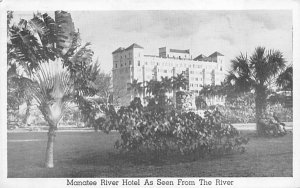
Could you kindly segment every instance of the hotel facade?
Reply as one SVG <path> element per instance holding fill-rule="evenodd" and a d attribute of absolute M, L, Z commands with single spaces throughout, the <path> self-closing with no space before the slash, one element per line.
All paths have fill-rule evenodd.
<path fill-rule="evenodd" d="M 188 91 L 193 92 L 193 97 L 197 96 L 202 87 L 206 85 L 220 85 L 225 77 L 224 66 L 225 62 L 224 55 L 218 52 L 213 53 L 207 57 L 202 54 L 194 58 L 192 56 L 189 49 L 185 50 L 174 49 L 163 47 L 158 49 L 159 55 L 146 55 L 142 46 L 135 43 L 126 48 L 121 47 L 112 52 L 113 60 L 113 67 L 112 72 L 114 93 L 118 93 L 119 99 L 119 105 L 128 105 L 133 98 L 133 93 L 127 89 L 129 83 L 136 79 L 144 85 L 146 81 L 155 80 L 161 80 L 161 77 L 171 77 L 183 73 L 188 80 Z M 216 104 L 223 104 L 224 100 L 221 98 L 206 98 L 207 105 Z M 194 101 L 190 108 L 195 108 L 195 104 Z"/>

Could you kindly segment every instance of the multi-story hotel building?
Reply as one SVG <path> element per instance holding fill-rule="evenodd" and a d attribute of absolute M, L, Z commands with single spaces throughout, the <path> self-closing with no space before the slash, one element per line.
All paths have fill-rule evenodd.
<path fill-rule="evenodd" d="M 159 55 L 148 55 L 144 54 L 144 48 L 135 43 L 126 48 L 121 47 L 112 52 L 113 58 L 113 67 L 112 71 L 113 81 L 113 87 L 114 91 L 118 91 L 118 95 L 120 96 L 119 105 L 125 105 L 129 104 L 133 97 L 132 92 L 128 91 L 128 83 L 131 83 L 135 79 L 143 83 L 152 79 L 159 80 L 163 77 L 170 77 L 175 76 L 178 74 L 184 73 L 188 80 L 189 81 L 188 90 L 196 94 L 201 90 L 204 85 L 219 85 L 225 79 L 224 68 L 224 55 L 218 52 L 213 53 L 207 57 L 202 54 L 194 58 L 192 56 L 189 50 L 172 49 L 165 47 L 159 48 Z"/>

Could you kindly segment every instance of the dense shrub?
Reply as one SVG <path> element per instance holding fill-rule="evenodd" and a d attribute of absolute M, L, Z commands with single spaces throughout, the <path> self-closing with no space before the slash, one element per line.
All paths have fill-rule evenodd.
<path fill-rule="evenodd" d="M 274 115 L 266 114 L 258 121 L 262 129 L 262 133 L 266 136 L 283 136 L 287 134 L 287 132 L 285 128 L 285 124 L 279 121 L 279 120 L 274 113 Z"/>
<path fill-rule="evenodd" d="M 274 104 L 269 104 L 267 107 L 267 111 L 271 114 L 275 113 L 279 120 L 283 122 L 292 122 L 293 120 L 293 109 L 291 108 L 286 108 L 282 105 L 284 104 L 276 103 Z"/>
<path fill-rule="evenodd" d="M 168 154 L 180 154 L 186 156 L 195 155 L 193 156 L 220 155 L 229 154 L 236 151 L 240 152 L 244 152 L 245 148 L 242 145 L 247 143 L 248 139 L 239 136 L 239 132 L 231 125 L 226 123 L 220 113 L 221 112 L 213 112 L 215 113 L 206 112 L 204 119 L 192 112 L 186 112 L 166 111 L 160 113 L 152 108 L 144 108 L 138 99 L 136 99 L 127 107 L 123 107 L 117 112 L 111 111 L 107 116 L 104 128 L 114 129 L 118 130 L 122 138 L 116 142 L 116 147 L 125 152 L 149 154 L 147 156 L 153 156 L 155 160 L 161 159 L 164 156 L 168 156 Z"/>
<path fill-rule="evenodd" d="M 229 106 L 231 107 L 218 106 L 218 107 L 223 115 L 226 117 L 226 120 L 231 123 L 252 123 L 256 122 L 255 117 L 255 110 L 254 108 L 250 106 L 235 107 Z"/>
<path fill-rule="evenodd" d="M 234 107 L 230 106 L 219 106 L 219 108 L 222 113 L 230 123 L 254 123 L 256 122 L 255 115 L 255 109 L 253 106 L 249 105 L 245 105 L 245 106 Z M 282 105 L 278 103 L 276 104 L 269 104 L 267 107 L 267 112 L 271 113 L 272 114 L 275 112 L 280 121 L 285 122 L 292 122 L 293 120 L 293 109 L 291 108 L 286 108 Z"/>

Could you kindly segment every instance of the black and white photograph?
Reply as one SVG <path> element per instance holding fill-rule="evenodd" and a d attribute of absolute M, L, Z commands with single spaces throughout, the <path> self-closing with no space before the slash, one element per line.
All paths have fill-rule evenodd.
<path fill-rule="evenodd" d="M 24 8 L 15 1 L 10 2 L 0 1 L 1 15 L 1 120 L 1 178 L 0 187 L 28 187 L 49 186 L 54 183 L 56 187 L 215 187 L 299 187 L 299 154 L 298 101 L 297 71 L 293 77 L 294 68 L 299 62 L 299 22 L 299 1 L 274 1 L 274 7 L 267 7 L 273 2 L 266 0 L 261 5 L 257 1 L 241 2 L 234 5 L 235 1 L 214 1 L 210 4 L 206 1 L 187 1 L 182 9 L 180 1 L 153 2 L 107 1 L 94 2 L 96 7 L 83 1 L 49 2 L 31 0 L 33 4 L 22 2 Z"/>

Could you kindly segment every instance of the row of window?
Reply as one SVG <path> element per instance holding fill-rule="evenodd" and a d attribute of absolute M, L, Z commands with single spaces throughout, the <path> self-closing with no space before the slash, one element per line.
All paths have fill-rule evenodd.
<path fill-rule="evenodd" d="M 189 86 L 192 87 L 202 87 L 202 84 L 196 84 L 190 83 Z"/>
<path fill-rule="evenodd" d="M 155 66 L 153 65 L 162 66 L 177 67 L 193 68 L 203 68 L 207 69 L 208 67 L 213 68 L 207 65 L 204 65 L 204 66 L 201 64 L 193 64 L 183 63 L 177 64 L 179 63 L 165 62 L 147 62 L 146 60 L 145 65 L 150 65 Z M 140 63 L 137 65 L 140 66 Z"/>
<path fill-rule="evenodd" d="M 172 69 L 168 69 L 170 70 L 166 69 L 157 69 L 157 72 L 166 73 L 172 73 L 175 71 Z M 203 71 L 190 71 L 190 74 L 194 74 L 203 75 Z M 150 68 L 146 68 L 147 73 L 148 72 L 153 70 L 155 69 Z M 184 73 L 187 71 L 182 71 L 182 73 Z M 143 69 L 138 69 L 140 71 Z M 196 82 L 198 79 L 197 77 L 197 79 Z M 212 71 L 211 73 L 213 73 Z M 214 77 L 214 74 L 213 75 Z"/>
<path fill-rule="evenodd" d="M 203 78 L 194 77 L 196 78 L 192 77 L 191 78 L 190 77 L 191 81 L 200 81 L 198 80 L 203 81 Z"/>
<path fill-rule="evenodd" d="M 123 65 L 126 66 L 129 65 L 129 66 L 131 65 L 131 61 L 129 59 L 128 64 L 126 62 L 123 64 L 123 62 L 121 62 L 120 67 L 123 67 Z M 186 64 L 181 64 L 180 68 L 181 67 L 186 67 L 187 69 L 188 65 Z M 141 62 L 139 61 L 138 60 L 137 66 L 141 66 Z M 118 63 L 115 63 L 115 68 L 118 68 Z M 202 67 L 202 65 L 197 65 L 199 66 L 195 68 L 203 68 Z M 191 70 L 190 74 L 194 74 L 196 72 L 192 71 Z M 161 63 L 160 65 L 165 66 L 165 63 Z M 206 69 L 209 67 L 207 66 L 203 67 Z M 145 61 L 145 65 L 148 65 L 147 61 L 146 63 Z M 153 62 L 152 61 L 151 65 L 155 64 Z M 222 67 L 220 67 L 221 72 L 222 71 Z M 191 69 L 192 67 L 191 65 L 190 65 L 189 66 Z M 194 69 L 195 67 L 195 66 L 194 64 L 193 66 Z M 159 65 L 159 63 L 156 64 Z M 173 65 L 168 65 L 171 66 Z M 177 65 L 176 67 L 178 67 Z"/>
<path fill-rule="evenodd" d="M 129 52 L 129 56 L 126 57 L 126 55 L 124 55 L 125 60 L 127 57 L 130 58 L 131 58 L 131 52 Z M 120 55 L 120 59 L 122 59 L 122 55 Z"/>
<path fill-rule="evenodd" d="M 128 65 L 125 61 L 124 66 L 130 65 L 129 66 L 131 65 L 131 61 L 129 59 L 128 63 Z M 115 64 L 115 68 L 118 68 L 118 64 L 116 62 Z M 120 67 L 123 67 L 123 63 L 121 61 Z"/>

